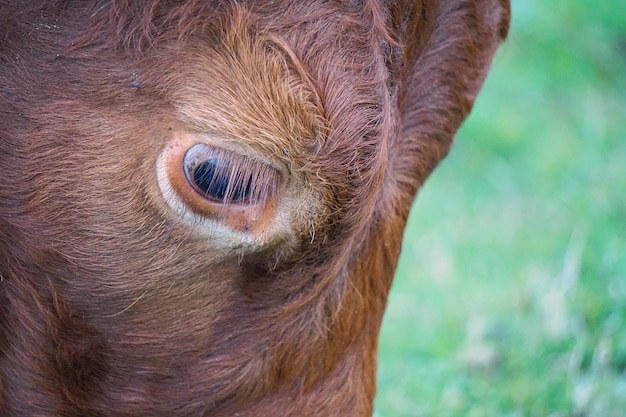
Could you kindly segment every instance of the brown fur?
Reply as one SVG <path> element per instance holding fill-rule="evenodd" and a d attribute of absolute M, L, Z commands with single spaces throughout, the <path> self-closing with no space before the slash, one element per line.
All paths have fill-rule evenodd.
<path fill-rule="evenodd" d="M 0 7 L 0 416 L 366 416 L 372 414 L 378 332 L 399 252 L 406 218 L 417 189 L 446 153 L 457 128 L 469 112 L 498 43 L 507 35 L 509 0 L 323 1 L 216 1 L 183 0 L 1 1 Z M 227 201 L 217 202 L 228 215 L 178 213 L 157 181 L 159 155 L 181 137 L 198 138 L 207 133 L 237 170 L 239 166 L 255 181 L 253 215 Z M 228 246 L 216 230 L 224 224 L 243 233 L 246 244 Z M 280 171 L 282 185 L 272 185 Z"/>

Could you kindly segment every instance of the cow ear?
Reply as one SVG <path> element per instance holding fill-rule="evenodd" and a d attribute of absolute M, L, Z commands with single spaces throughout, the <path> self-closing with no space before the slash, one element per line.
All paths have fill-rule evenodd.
<path fill-rule="evenodd" d="M 390 153 L 390 180 L 402 189 L 399 194 L 410 200 L 401 206 L 408 206 L 420 185 L 439 162 L 447 153 L 453 137 L 462 122 L 471 110 L 475 98 L 484 80 L 496 48 L 504 39 L 508 31 L 510 14 L 509 0 L 419 0 L 395 2 L 389 9 L 390 25 L 397 43 L 391 57 L 390 70 L 392 79 L 396 79 L 396 97 L 398 133 Z"/>

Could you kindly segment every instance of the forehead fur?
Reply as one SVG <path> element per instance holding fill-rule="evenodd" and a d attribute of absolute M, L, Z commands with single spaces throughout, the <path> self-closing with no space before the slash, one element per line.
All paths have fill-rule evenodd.
<path fill-rule="evenodd" d="M 256 148 L 267 155 L 290 160 L 287 165 L 297 170 L 306 164 L 307 150 L 313 148 L 316 141 L 322 141 L 327 132 L 323 111 L 312 85 L 305 85 L 307 75 L 298 73 L 297 69 L 302 64 L 290 62 L 287 51 L 268 34 L 253 30 L 247 16 L 240 12 L 221 30 L 207 31 L 189 40 L 182 48 L 166 49 L 168 56 L 158 57 L 152 70 L 154 87 L 167 96 L 176 109 L 179 119 L 190 128 L 203 133 L 213 134 L 238 142 L 239 146 Z"/>

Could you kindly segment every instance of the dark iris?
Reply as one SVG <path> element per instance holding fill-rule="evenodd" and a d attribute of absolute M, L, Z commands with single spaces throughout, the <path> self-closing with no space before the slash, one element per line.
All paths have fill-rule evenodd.
<path fill-rule="evenodd" d="M 238 175 L 237 178 L 231 178 L 232 172 L 228 169 L 224 169 L 223 163 L 216 159 L 210 159 L 200 163 L 193 169 L 192 180 L 196 187 L 204 193 L 209 198 L 220 201 L 236 202 L 240 202 L 248 198 L 251 194 L 252 178 L 248 176 L 247 180 Z"/>
<path fill-rule="evenodd" d="M 196 186 L 207 195 L 218 200 L 224 200 L 226 193 L 228 187 L 229 179 L 226 175 L 216 175 L 217 166 L 216 165 L 217 160 L 210 160 L 203 162 L 196 167 L 193 172 L 193 181 Z"/>
<path fill-rule="evenodd" d="M 270 166 L 247 156 L 202 144 L 194 144 L 184 154 L 182 167 L 188 184 L 192 186 L 194 191 L 210 202 L 219 202 L 225 205 L 236 203 L 251 205 L 259 204 L 279 186 L 280 176 L 277 170 Z"/>

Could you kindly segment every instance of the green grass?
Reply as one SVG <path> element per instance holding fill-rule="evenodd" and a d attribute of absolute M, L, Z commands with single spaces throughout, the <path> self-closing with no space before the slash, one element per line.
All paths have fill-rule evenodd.
<path fill-rule="evenodd" d="M 514 0 L 511 36 L 495 58 L 493 69 L 471 115 L 459 133 L 452 151 L 421 190 L 406 230 L 402 255 L 381 333 L 376 417 L 456 416 L 471 417 L 626 417 L 626 5 L 617 0 Z"/>

